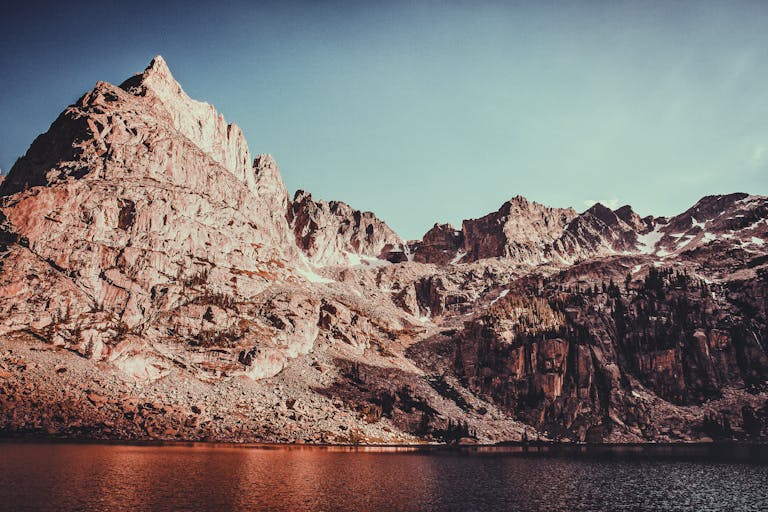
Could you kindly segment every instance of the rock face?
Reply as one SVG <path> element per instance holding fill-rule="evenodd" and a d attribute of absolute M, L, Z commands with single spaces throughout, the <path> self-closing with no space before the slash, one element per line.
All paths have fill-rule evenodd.
<path fill-rule="evenodd" d="M 638 216 L 628 205 L 615 210 L 596 204 L 584 212 L 544 206 L 517 196 L 483 218 L 464 220 L 461 229 L 438 223 L 420 240 L 406 243 L 378 217 L 336 201 L 317 201 L 301 190 L 290 200 L 275 161 L 268 155 L 251 156 L 239 127 L 227 123 L 211 106 L 188 98 L 160 57 L 119 87 L 101 82 L 64 111 L 0 182 L 0 434 L 135 439 L 205 439 L 239 441 L 386 443 L 467 440 L 485 443 L 525 439 L 613 442 L 768 439 L 768 197 L 741 194 L 707 197 L 672 219 Z"/>
<path fill-rule="evenodd" d="M 580 215 L 572 209 L 550 208 L 527 200 L 520 196 L 516 196 L 497 211 L 478 219 L 464 220 L 461 231 L 456 231 L 449 225 L 437 225 L 427 232 L 415 251 L 415 261 L 444 265 L 450 263 L 469 262 L 492 258 L 505 258 L 522 265 L 536 265 L 553 262 L 569 264 L 587 258 L 612 254 L 637 251 L 638 236 L 648 233 L 654 226 L 653 217 L 642 219 L 628 206 L 613 211 L 598 203 Z"/>
<path fill-rule="evenodd" d="M 2 210 L 6 238 L 13 242 L 3 275 L 0 308 L 4 321 L 0 330 L 5 333 L 29 326 L 50 331 L 50 336 L 67 346 L 78 347 L 99 359 L 113 357 L 123 341 L 136 337 L 146 340 L 164 340 L 170 324 L 170 337 L 202 334 L 176 330 L 174 315 L 197 315 L 191 303 L 223 307 L 225 319 L 215 327 L 202 324 L 198 327 L 260 346 L 263 340 L 252 337 L 253 330 L 261 329 L 259 319 L 237 310 L 236 302 L 262 293 L 277 279 L 290 279 L 291 273 L 287 266 L 299 256 L 285 218 L 288 196 L 273 159 L 259 155 L 251 165 L 249 150 L 238 127 L 226 124 L 211 106 L 190 100 L 175 82 L 161 58 L 155 58 L 145 72 L 131 78 L 120 87 L 101 82 L 57 119 L 46 134 L 40 136 L 12 169 L 0 192 L 5 196 Z M 306 346 L 303 332 L 297 343 Z"/>
<path fill-rule="evenodd" d="M 520 288 L 500 299 L 483 315 L 466 323 L 464 330 L 455 335 L 456 356 L 454 367 L 471 389 L 486 395 L 535 426 L 581 441 L 599 439 L 617 422 L 646 440 L 659 434 L 660 425 L 650 396 L 681 406 L 694 406 L 722 396 L 724 388 L 764 389 L 768 375 L 768 357 L 760 345 L 765 327 L 743 327 L 754 320 L 715 298 L 706 283 L 696 281 L 684 273 L 651 269 L 642 281 L 630 283 L 621 291 L 615 284 L 579 291 L 556 284 L 569 279 L 563 274 L 551 277 L 533 288 Z M 740 414 L 732 404 L 726 414 Z M 761 294 L 746 300 L 762 301 Z"/>
<path fill-rule="evenodd" d="M 497 211 L 479 219 L 465 220 L 462 226 L 464 253 L 463 261 L 475 261 L 486 258 L 498 257 L 509 258 L 525 264 L 537 264 L 547 261 L 547 248 L 562 234 L 564 229 L 578 214 L 572 209 L 549 208 L 534 202 L 530 202 L 521 196 L 517 196 L 505 204 Z"/>
<path fill-rule="evenodd" d="M 464 256 L 464 239 L 463 232 L 455 229 L 451 224 L 435 224 L 433 228 L 426 233 L 415 251 L 414 261 L 422 263 L 434 263 L 438 265 L 445 265 L 452 262 L 457 264 Z"/>
<path fill-rule="evenodd" d="M 719 250 L 729 247 L 751 253 L 759 254 L 765 250 L 765 241 L 768 234 L 768 198 L 761 196 L 753 196 L 741 193 L 727 195 L 709 196 L 702 199 L 687 211 L 670 219 L 668 223 L 660 227 L 658 231 L 661 235 L 656 249 L 658 254 L 662 256 L 687 253 L 706 246 L 721 246 Z"/>
<path fill-rule="evenodd" d="M 614 212 L 598 202 L 568 224 L 562 235 L 553 244 L 551 252 L 564 262 L 572 262 L 596 256 L 604 256 L 618 253 L 635 252 L 638 242 L 638 236 L 650 231 L 643 221 L 633 212 L 625 207 Z"/>
<path fill-rule="evenodd" d="M 395 262 L 407 260 L 407 247 L 397 234 L 371 212 L 363 212 L 355 210 L 345 203 L 337 201 L 315 201 L 309 193 L 299 190 L 295 195 L 288 213 L 288 220 L 294 232 L 296 243 L 314 265 L 320 266 L 360 264 L 364 260 L 378 259 Z"/>

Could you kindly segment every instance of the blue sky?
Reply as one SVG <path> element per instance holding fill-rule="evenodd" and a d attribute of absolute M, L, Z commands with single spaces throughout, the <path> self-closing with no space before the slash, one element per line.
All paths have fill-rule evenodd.
<path fill-rule="evenodd" d="M 372 210 L 406 238 L 418 238 L 435 222 L 453 222 L 486 214 L 517 193 L 549 205 L 585 208 L 589 201 L 601 200 L 614 207 L 630 202 L 640 214 L 670 215 L 684 210 L 703 195 L 741 191 L 768 195 L 768 2 L 274 2 L 106 2 L 4 3 L 0 24 L 0 65 L 4 71 L 0 87 L 0 166 L 5 172 L 64 108 L 101 79 L 115 83 L 144 68 L 155 54 L 162 54 L 189 95 L 211 103 L 244 130 L 252 151 L 274 154 L 290 192 L 303 187 L 318 198 L 343 200 L 360 209 Z"/>

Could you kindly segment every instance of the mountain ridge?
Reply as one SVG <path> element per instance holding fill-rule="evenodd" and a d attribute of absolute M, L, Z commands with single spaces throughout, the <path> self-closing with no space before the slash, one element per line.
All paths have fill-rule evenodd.
<path fill-rule="evenodd" d="M 375 215 L 337 201 L 316 200 L 301 189 L 290 197 L 271 155 L 252 156 L 241 130 L 207 104 L 190 99 L 160 56 L 118 87 L 102 81 L 63 112 L 13 167 L 0 188 L 0 433 L 131 439 L 193 439 L 345 443 L 492 442 L 532 439 L 608 442 L 685 441 L 715 439 L 766 439 L 768 423 L 768 300 L 768 198 L 741 193 L 707 196 L 673 218 L 640 217 L 627 205 L 613 210 L 598 203 L 580 213 L 571 208 L 552 208 L 516 195 L 482 218 L 464 220 L 460 228 L 438 223 L 418 241 L 406 241 Z"/>

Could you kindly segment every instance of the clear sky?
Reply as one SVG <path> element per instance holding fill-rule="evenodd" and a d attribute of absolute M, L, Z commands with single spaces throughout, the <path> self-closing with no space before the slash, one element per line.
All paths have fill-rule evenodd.
<path fill-rule="evenodd" d="M 163 54 L 176 78 L 191 96 L 211 103 L 244 130 L 253 153 L 266 152 L 274 154 L 290 192 L 303 187 L 319 198 L 344 200 L 355 207 L 375 212 L 404 237 L 419 238 L 435 221 L 455 223 L 495 210 L 517 193 L 546 204 L 584 209 L 589 201 L 600 200 L 614 207 L 630 202 L 640 214 L 667 215 L 683 211 L 703 195 L 741 191 L 768 195 L 768 1 L 602 2 L 252 2 L 104 2 L 3 2 L 0 14 L 0 114 L 0 166 L 5 172 L 64 108 L 101 79 L 115 83 L 144 68 L 155 54 Z"/>

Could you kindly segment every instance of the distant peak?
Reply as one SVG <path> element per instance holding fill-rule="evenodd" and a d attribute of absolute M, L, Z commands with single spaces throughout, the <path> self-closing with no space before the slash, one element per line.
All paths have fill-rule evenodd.
<path fill-rule="evenodd" d="M 609 225 L 616 224 L 618 217 L 614 211 L 599 202 L 598 202 L 586 210 L 585 214 L 589 214 L 599 219 L 605 223 Z"/>
<path fill-rule="evenodd" d="M 181 87 L 174 78 L 165 60 L 161 55 L 157 55 L 151 61 L 144 71 L 136 74 L 124 81 L 119 87 L 135 95 L 144 95 L 147 88 L 157 91 L 159 89 L 171 89 L 174 94 L 182 94 Z"/>
<path fill-rule="evenodd" d="M 498 211 L 503 213 L 508 214 L 512 211 L 516 211 L 527 210 L 531 208 L 531 203 L 523 196 L 519 195 L 515 195 L 514 197 L 502 204 Z"/>
<path fill-rule="evenodd" d="M 152 59 L 152 60 L 145 70 L 143 74 L 145 78 L 150 75 L 162 77 L 168 79 L 175 81 L 171 72 L 165 60 L 161 55 L 158 55 Z"/>
<path fill-rule="evenodd" d="M 634 222 L 634 219 L 640 219 L 639 215 L 635 212 L 630 205 L 625 205 L 621 207 L 614 210 L 614 213 L 621 219 L 626 222 L 630 223 Z"/>
<path fill-rule="evenodd" d="M 590 207 L 586 210 L 587 212 L 594 213 L 598 213 L 598 212 L 602 213 L 608 211 L 613 211 L 601 203 L 600 202 L 596 202 Z"/>
<path fill-rule="evenodd" d="M 167 64 L 165 60 L 161 55 L 156 55 L 152 60 L 146 70 L 147 71 L 151 70 L 156 71 L 169 71 Z"/>
<path fill-rule="evenodd" d="M 457 231 L 454 226 L 450 223 L 434 223 L 432 230 L 450 231 L 453 232 Z"/>

